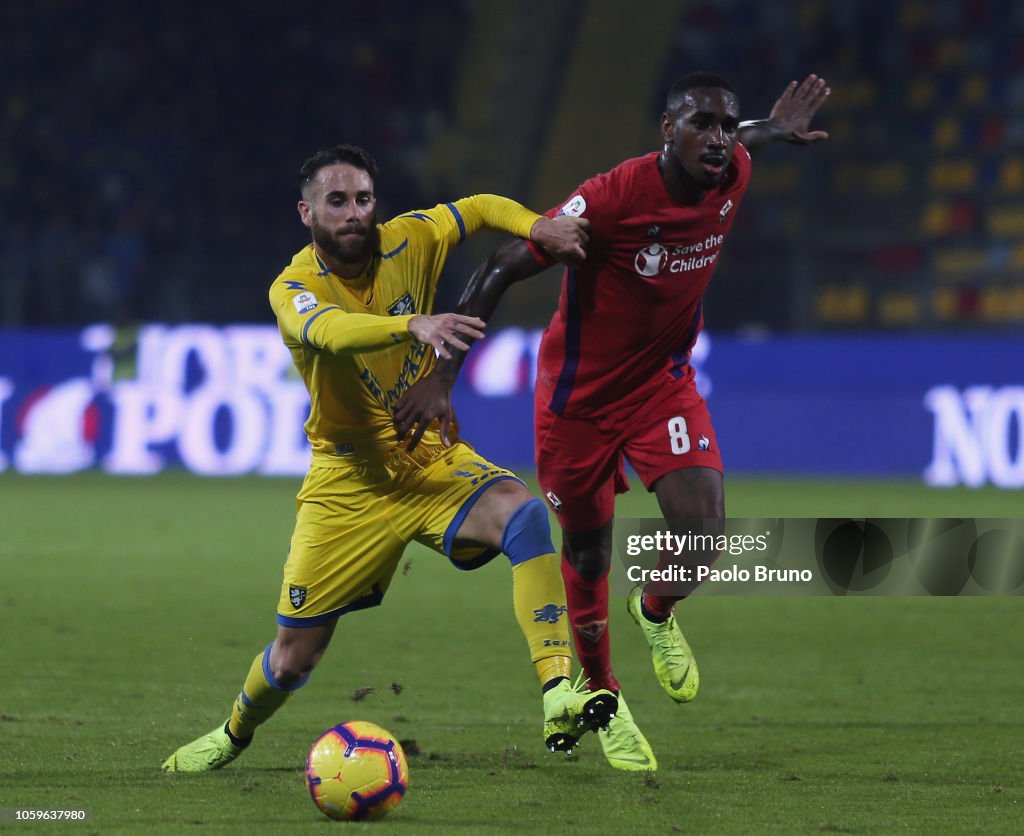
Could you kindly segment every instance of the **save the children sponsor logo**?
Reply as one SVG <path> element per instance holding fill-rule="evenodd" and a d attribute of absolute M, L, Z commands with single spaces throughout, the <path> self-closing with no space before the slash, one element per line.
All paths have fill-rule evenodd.
<path fill-rule="evenodd" d="M 699 241 L 666 246 L 659 243 L 648 244 L 637 252 L 634 261 L 636 272 L 645 277 L 650 278 L 658 275 L 666 270 L 673 274 L 706 268 L 715 263 L 725 236 L 713 233 Z"/>

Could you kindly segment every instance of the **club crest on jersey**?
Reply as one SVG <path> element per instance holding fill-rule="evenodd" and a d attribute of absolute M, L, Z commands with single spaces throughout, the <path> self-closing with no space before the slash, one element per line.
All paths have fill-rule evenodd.
<path fill-rule="evenodd" d="M 314 309 L 318 306 L 318 301 L 314 294 L 308 291 L 304 291 L 295 295 L 292 300 L 295 307 L 299 314 L 304 314 Z"/>
<path fill-rule="evenodd" d="M 560 511 L 562 506 L 562 502 L 553 491 L 548 491 L 545 495 L 551 506 L 556 513 Z"/>
<path fill-rule="evenodd" d="M 415 314 L 416 312 L 414 301 L 409 293 L 406 293 L 391 304 L 388 308 L 389 315 L 396 316 Z"/>
<path fill-rule="evenodd" d="M 647 277 L 653 277 L 662 271 L 668 263 L 669 256 L 666 250 L 661 244 L 655 243 L 640 250 L 635 257 L 635 269 L 641 275 Z"/>
<path fill-rule="evenodd" d="M 563 205 L 557 214 L 578 217 L 584 213 L 587 207 L 586 202 L 582 195 L 576 194 L 570 200 Z"/>
<path fill-rule="evenodd" d="M 307 588 L 290 585 L 289 588 L 289 599 L 292 605 L 296 609 L 300 609 L 305 602 L 307 595 Z"/>
<path fill-rule="evenodd" d="M 723 205 L 720 211 L 719 216 L 720 223 L 724 222 L 727 216 L 732 209 L 734 205 L 733 201 L 731 199 L 727 199 L 727 201 Z"/>

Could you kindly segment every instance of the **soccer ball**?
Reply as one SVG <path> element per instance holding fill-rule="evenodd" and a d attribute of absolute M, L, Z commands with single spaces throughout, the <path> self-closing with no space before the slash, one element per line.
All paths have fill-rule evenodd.
<path fill-rule="evenodd" d="M 305 773 L 307 786 L 313 801 L 324 814 L 335 820 L 371 820 L 381 818 L 398 805 L 408 788 L 408 769 L 406 757 L 398 741 L 383 728 L 367 721 L 352 721 L 336 725 L 322 734 L 313 744 L 308 754 Z"/>

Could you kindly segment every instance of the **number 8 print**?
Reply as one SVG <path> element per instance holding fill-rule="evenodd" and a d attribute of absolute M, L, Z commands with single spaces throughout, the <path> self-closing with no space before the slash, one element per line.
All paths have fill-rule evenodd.
<path fill-rule="evenodd" d="M 691 448 L 690 440 L 687 432 L 687 428 L 685 418 L 681 416 L 676 416 L 668 420 L 667 426 L 671 448 L 671 452 L 676 455 L 682 455 L 689 452 Z"/>

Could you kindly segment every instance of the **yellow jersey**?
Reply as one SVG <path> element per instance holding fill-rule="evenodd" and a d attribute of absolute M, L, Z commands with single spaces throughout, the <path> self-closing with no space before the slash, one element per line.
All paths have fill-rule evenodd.
<path fill-rule="evenodd" d="M 393 425 L 393 407 L 403 393 L 434 365 L 434 348 L 414 340 L 407 327 L 414 315 L 432 313 L 437 284 L 450 250 L 468 236 L 483 228 L 529 238 L 531 227 L 541 217 L 509 199 L 493 195 L 478 195 L 428 209 L 406 213 L 377 226 L 379 247 L 363 274 L 350 280 L 331 273 L 310 244 L 300 250 L 271 286 L 269 296 L 283 339 L 310 395 L 311 407 L 305 430 L 315 457 L 337 456 L 378 459 L 397 448 L 397 438 Z M 424 436 L 423 443 L 429 447 L 440 444 L 436 423 Z"/>

